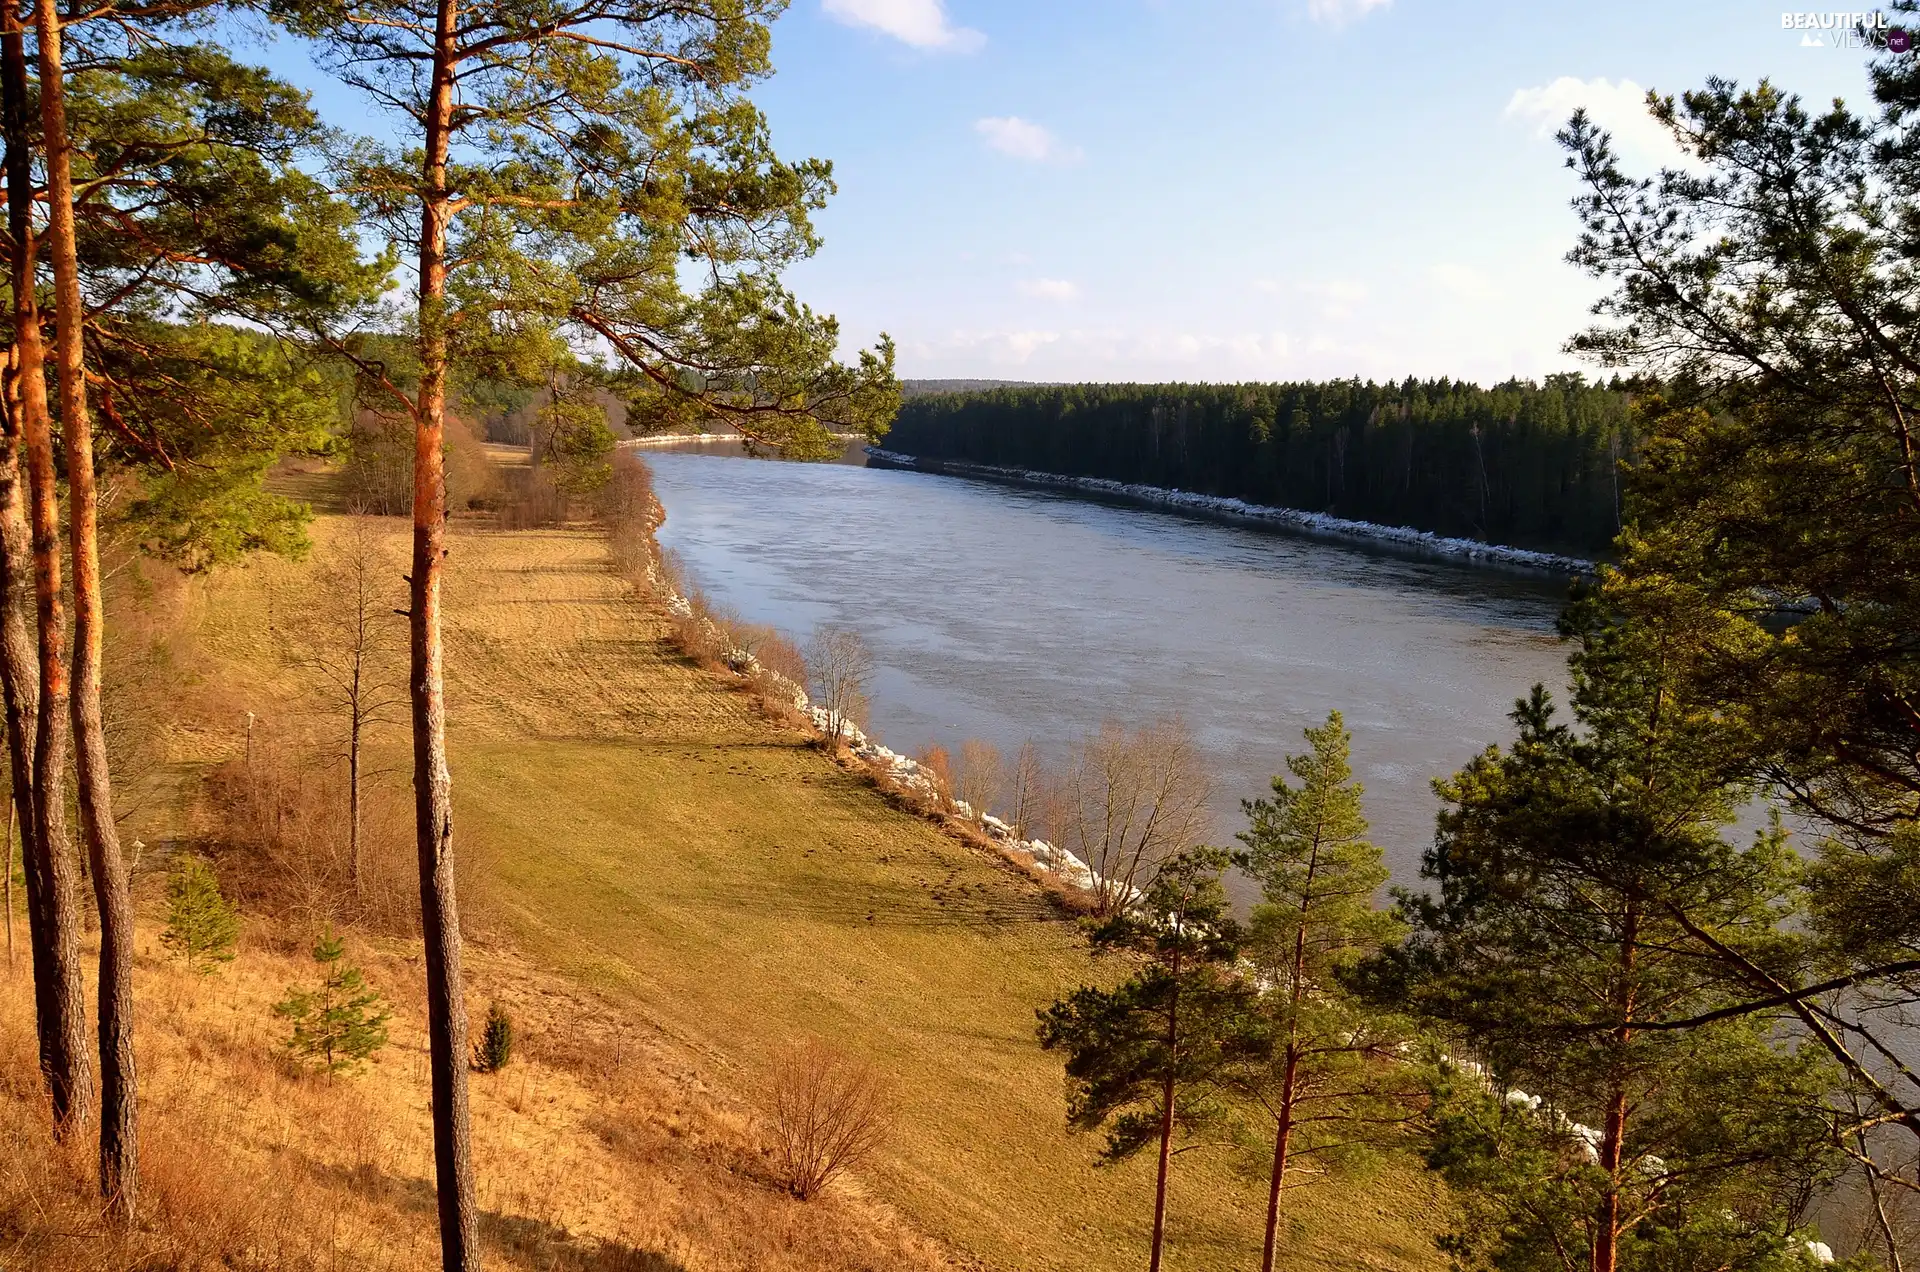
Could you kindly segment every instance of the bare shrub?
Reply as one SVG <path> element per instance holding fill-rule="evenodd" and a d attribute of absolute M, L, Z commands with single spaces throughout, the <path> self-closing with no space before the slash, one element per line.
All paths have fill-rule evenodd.
<path fill-rule="evenodd" d="M 572 517 L 573 500 L 557 481 L 553 472 L 543 465 L 509 468 L 502 473 L 503 493 L 497 498 L 498 524 L 502 529 L 515 530 L 552 528 L 566 525 Z"/>
<path fill-rule="evenodd" d="M 943 746 L 932 744 L 923 749 L 915 758 L 921 769 L 921 775 L 931 787 L 929 794 L 932 807 L 931 811 L 950 812 L 954 810 L 953 767 L 949 753 Z"/>
<path fill-rule="evenodd" d="M 405 623 L 398 613 L 406 599 L 397 547 L 375 518 L 362 514 L 347 517 L 343 533 L 322 552 L 319 567 L 294 599 L 295 622 L 275 625 L 274 633 L 292 664 L 312 677 L 321 709 L 335 720 L 339 750 L 336 757 L 346 765 L 348 876 L 357 891 L 361 885 L 362 795 L 369 777 L 368 750 L 379 732 L 403 719 L 408 658 Z"/>
<path fill-rule="evenodd" d="M 1158 721 L 1133 729 L 1111 718 L 1074 746 L 1067 766 L 1054 784 L 1049 812 L 1052 839 L 1084 861 L 1097 877 L 1094 890 L 1096 913 L 1105 918 L 1125 908 L 1138 888 L 1146 887 L 1164 860 L 1203 841 L 1208 828 L 1209 781 L 1201 756 L 1186 726 L 1178 718 Z"/>
<path fill-rule="evenodd" d="M 847 734 L 847 726 L 865 723 L 869 704 L 867 693 L 874 671 L 873 655 L 857 631 L 837 625 L 823 624 L 817 628 L 806 649 L 805 662 L 810 671 L 815 704 L 827 712 L 826 740 L 830 750 L 836 749 Z"/>
<path fill-rule="evenodd" d="M 660 517 L 650 470 L 643 460 L 630 450 L 619 450 L 611 460 L 611 476 L 594 497 L 594 514 L 606 530 L 616 571 L 642 586 L 649 585 L 658 556 L 653 536 Z"/>
<path fill-rule="evenodd" d="M 360 407 L 355 413 L 348 437 L 348 455 L 343 475 L 351 500 L 377 515 L 392 516 L 407 514 L 412 506 L 414 431 L 410 418 L 383 408 Z M 449 508 L 487 507 L 499 499 L 502 478 L 471 423 L 449 415 L 446 430 L 447 450 L 446 479 Z"/>
<path fill-rule="evenodd" d="M 1046 775 L 1035 743 L 1028 739 L 1018 750 L 1007 772 L 1008 798 L 1007 819 L 1015 837 L 1022 840 L 1030 839 L 1036 827 L 1044 820 L 1041 816 L 1045 793 Z"/>
<path fill-rule="evenodd" d="M 968 806 L 972 818 L 978 821 L 994 811 L 992 804 L 999 798 L 1002 775 L 1002 762 L 998 750 L 986 741 L 969 739 L 962 742 L 954 768 L 952 782 L 954 800 Z"/>
<path fill-rule="evenodd" d="M 344 772 L 331 761 L 329 750 L 258 727 L 249 757 L 219 765 L 208 778 L 209 804 L 215 819 L 212 850 L 221 859 L 223 880 L 230 880 L 246 906 L 314 932 L 330 924 L 351 924 L 399 936 L 418 935 L 418 900 L 409 806 L 399 794 L 380 783 L 363 789 L 360 884 L 356 889 L 351 872 L 349 814 Z"/>
<path fill-rule="evenodd" d="M 803 1201 L 816 1197 L 839 1173 L 859 1166 L 883 1145 L 891 1129 L 891 1085 L 868 1064 L 847 1057 L 818 1041 L 809 1041 L 790 1050 L 776 1066 L 771 1091 L 774 1164 L 784 1188 Z"/>
<path fill-rule="evenodd" d="M 777 675 L 797 688 L 804 688 L 808 680 L 808 668 L 804 656 L 798 646 L 775 628 L 763 625 L 748 629 L 751 642 L 749 647 L 760 667 L 770 674 Z"/>

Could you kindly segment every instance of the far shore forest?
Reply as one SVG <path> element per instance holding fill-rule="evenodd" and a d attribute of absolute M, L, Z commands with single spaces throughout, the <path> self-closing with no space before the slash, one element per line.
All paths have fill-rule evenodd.
<path fill-rule="evenodd" d="M 904 403 L 887 437 L 887 448 L 919 456 L 1176 489 L 1592 559 L 1606 554 L 1621 528 L 1619 466 L 1636 456 L 1632 393 L 1618 375 L 1598 385 L 1572 372 L 1537 383 L 1520 380 L 1488 388 L 1448 380 L 1225 385 L 1129 384 L 1024 386 L 913 396 Z"/>
<path fill-rule="evenodd" d="M 830 162 L 780 157 L 756 101 L 782 0 L 656 5 L 434 0 L 121 0 L 70 10 L 0 6 L 8 304 L 0 461 L 0 673 L 9 787 L 0 1063 L 0 1266 L 64 1269 L 324 1268 L 610 1270 L 1372 1266 L 1476 1272 L 1905 1272 L 1920 1248 L 1920 554 L 1920 55 L 1874 50 L 1865 109 L 1722 79 L 1646 105 L 1695 163 L 1637 173 L 1583 111 L 1558 134 L 1573 189 L 1569 260 L 1607 290 L 1567 349 L 1591 369 L 1534 383 L 1003 386 L 907 397 L 885 333 L 851 340 L 780 281 L 822 245 L 812 218 L 836 191 Z M 714 610 L 653 539 L 663 513 L 628 436 L 733 428 L 759 453 L 831 459 L 850 433 L 911 452 L 1192 490 L 1596 558 L 1561 615 L 1572 691 L 1513 703 L 1511 733 L 1434 782 L 1442 804 L 1417 887 L 1389 892 L 1338 711 L 1312 726 L 1236 827 L 1208 827 L 1203 721 L 1114 719 L 1059 756 L 970 745 L 904 762 L 860 741 L 873 664 L 857 626 L 777 633 Z M 386 138 L 355 137 L 225 38 L 242 18 L 291 32 Z M 1756 804 L 1781 812 L 1756 834 L 1736 829 Z M 1229 870 L 1258 895 L 1230 905 Z"/>

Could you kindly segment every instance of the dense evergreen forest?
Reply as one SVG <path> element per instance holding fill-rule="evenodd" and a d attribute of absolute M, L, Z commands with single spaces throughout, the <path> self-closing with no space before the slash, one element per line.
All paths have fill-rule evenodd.
<path fill-rule="evenodd" d="M 1447 379 L 1386 384 L 1356 381 L 1240 385 L 1134 384 L 1032 386 L 909 398 L 895 421 L 886 446 L 908 454 L 1175 488 L 1511 545 L 1595 555 L 1607 550 L 1620 525 L 1616 458 L 1634 453 L 1628 391 L 1620 381 L 1595 385 L 1576 373 L 1485 388 Z"/>

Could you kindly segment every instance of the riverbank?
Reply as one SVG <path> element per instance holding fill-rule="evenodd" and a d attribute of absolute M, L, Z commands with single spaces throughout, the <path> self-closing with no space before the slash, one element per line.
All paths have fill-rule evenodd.
<path fill-rule="evenodd" d="M 1356 521 L 1313 512 L 1255 504 L 1239 499 L 1094 478 L 914 456 L 872 445 L 865 450 L 871 465 L 1027 486 L 1073 491 L 1202 517 L 1283 529 L 1323 539 L 1371 544 L 1452 560 L 1551 575 L 1592 574 L 1597 563 L 1578 557 L 1439 535 L 1411 528 Z"/>
<path fill-rule="evenodd" d="M 625 439 L 615 444 L 620 446 L 637 447 L 678 444 L 741 443 L 746 440 L 744 435 L 736 431 L 647 435 Z M 862 433 L 828 433 L 830 437 L 843 442 L 851 442 L 861 439 Z"/>

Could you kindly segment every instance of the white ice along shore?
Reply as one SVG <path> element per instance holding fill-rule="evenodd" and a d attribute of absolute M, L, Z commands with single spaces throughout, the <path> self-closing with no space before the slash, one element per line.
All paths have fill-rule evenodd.
<path fill-rule="evenodd" d="M 1399 545 L 1440 556 L 1561 573 L 1592 573 L 1595 562 L 1570 556 L 1438 535 L 1431 532 L 1335 517 L 1328 514 L 1251 503 L 1235 498 L 1086 477 L 941 459 L 924 466 L 919 457 L 870 445 L 865 453 L 880 465 L 1103 494 L 1156 506 L 1285 526 L 1315 535 Z"/>
<path fill-rule="evenodd" d="M 991 813 L 978 815 L 965 801 L 954 800 L 954 811 L 975 821 L 1003 852 L 1023 852 L 1041 869 L 1080 889 L 1093 890 L 1100 880 L 1076 854 L 1040 839 L 1022 839 L 1008 823 Z M 849 719 L 838 730 L 854 756 L 884 770 L 892 781 L 930 797 L 938 794 L 934 775 L 911 757 L 901 755 L 872 738 Z M 804 714 L 823 737 L 831 731 L 835 720 L 830 710 L 813 704 L 804 688 L 769 670 L 765 674 L 791 691 L 794 708 Z M 692 602 L 672 589 L 663 573 L 649 567 L 650 580 L 671 614 L 683 619 L 693 617 Z M 762 669 L 750 651 L 732 646 L 722 657 L 733 673 L 746 677 Z M 704 619 L 709 636 L 722 641 L 726 634 L 709 620 Z"/>
<path fill-rule="evenodd" d="M 745 440 L 745 434 L 735 431 L 643 435 L 618 441 L 615 445 L 636 447 L 671 444 L 729 442 L 737 443 Z M 828 436 L 844 441 L 854 441 L 863 435 L 856 433 L 829 433 Z"/>

